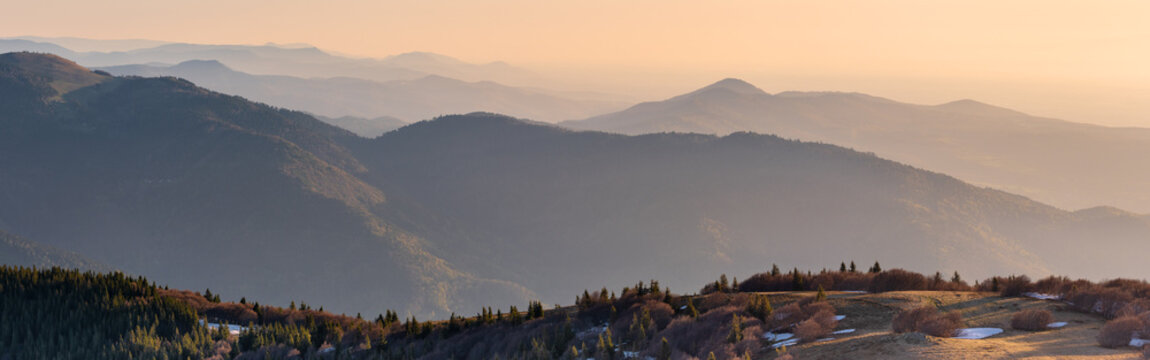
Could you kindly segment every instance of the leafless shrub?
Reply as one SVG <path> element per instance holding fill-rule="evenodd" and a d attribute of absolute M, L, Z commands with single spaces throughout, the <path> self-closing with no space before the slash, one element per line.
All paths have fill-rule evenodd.
<path fill-rule="evenodd" d="M 875 292 L 924 290 L 928 287 L 926 277 L 921 274 L 908 271 L 901 269 L 893 269 L 877 274 L 870 283 L 869 291 Z"/>
<path fill-rule="evenodd" d="M 833 330 L 825 327 L 812 319 L 801 321 L 795 328 L 794 333 L 797 338 L 804 342 L 811 342 L 829 335 Z"/>
<path fill-rule="evenodd" d="M 938 312 L 937 308 L 930 306 L 925 306 L 917 308 L 902 311 L 893 319 L 892 326 L 894 332 L 899 333 L 917 331 L 921 323 L 925 322 L 929 317 L 937 316 Z"/>
<path fill-rule="evenodd" d="M 774 330 L 787 328 L 794 324 L 798 323 L 806 318 L 805 314 L 798 303 L 790 303 L 783 307 L 774 311 L 769 320 L 768 328 Z"/>
<path fill-rule="evenodd" d="M 1053 321 L 1053 317 L 1050 311 L 1045 310 L 1028 309 L 1019 312 L 1013 315 L 1011 321 L 1012 328 L 1017 330 L 1036 331 L 1046 330 L 1048 325 Z"/>
<path fill-rule="evenodd" d="M 1025 274 L 1020 276 L 1011 276 L 1001 280 L 1000 279 L 1001 295 L 1007 297 L 1017 297 L 1032 291 L 1032 284 L 1030 279 Z"/>
<path fill-rule="evenodd" d="M 940 314 L 936 308 L 932 306 L 925 306 L 905 311 L 898 314 L 892 322 L 892 327 L 896 333 L 915 331 L 938 337 L 951 337 L 963 324 L 962 318 L 960 314 L 956 312 L 952 312 Z"/>
<path fill-rule="evenodd" d="M 963 327 L 963 323 L 961 315 L 956 312 L 949 312 L 939 316 L 935 316 L 930 318 L 919 327 L 918 331 L 932 336 L 941 337 L 952 337 L 959 329 Z"/>
<path fill-rule="evenodd" d="M 1127 316 L 1114 319 L 1108 322 L 1102 327 L 1098 336 L 1098 341 L 1101 346 L 1111 348 L 1128 346 L 1135 333 L 1145 326 L 1139 318 L 1132 316 Z"/>

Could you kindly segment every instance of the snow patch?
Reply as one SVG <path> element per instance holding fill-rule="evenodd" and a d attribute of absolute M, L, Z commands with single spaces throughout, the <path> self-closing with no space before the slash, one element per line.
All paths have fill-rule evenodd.
<path fill-rule="evenodd" d="M 1062 296 L 1056 295 L 1048 294 L 1032 292 L 1027 292 L 1029 293 L 1024 293 L 1024 296 L 1042 300 L 1060 300 Z"/>
<path fill-rule="evenodd" d="M 959 330 L 954 338 L 959 339 L 982 339 L 1002 333 L 1004 329 L 998 328 L 964 328 Z"/>
<path fill-rule="evenodd" d="M 866 294 L 867 292 L 868 291 L 856 290 L 846 290 L 840 292 L 847 293 L 862 294 Z"/>
<path fill-rule="evenodd" d="M 247 327 L 233 324 L 228 324 L 227 326 L 229 334 L 235 335 L 239 335 L 242 331 L 247 330 Z M 209 330 L 215 330 L 219 328 L 222 324 L 209 322 L 206 325 Z M 202 326 L 206 323 L 202 319 L 199 321 Z"/>
<path fill-rule="evenodd" d="M 1047 325 L 1047 328 L 1060 328 L 1065 326 L 1069 324 L 1066 322 L 1054 322 Z"/>
<path fill-rule="evenodd" d="M 1150 339 L 1149 339 L 1132 338 L 1129 344 L 1131 346 L 1137 348 L 1141 348 L 1146 345 L 1150 345 Z"/>
<path fill-rule="evenodd" d="M 847 317 L 844 315 L 836 315 L 835 318 L 836 321 L 841 321 Z"/>
<path fill-rule="evenodd" d="M 793 338 L 795 334 L 789 333 L 780 333 L 776 334 L 776 333 L 767 332 L 761 337 L 764 339 L 771 342 L 784 341 Z"/>
<path fill-rule="evenodd" d="M 780 348 L 784 346 L 793 346 L 798 344 L 799 340 L 797 339 L 791 339 L 789 340 L 773 344 L 772 347 L 776 349 Z"/>
<path fill-rule="evenodd" d="M 834 340 L 834 338 L 824 338 L 814 341 L 817 342 L 823 342 L 830 341 Z"/>
<path fill-rule="evenodd" d="M 855 329 L 844 329 L 842 330 L 838 330 L 831 333 L 835 335 L 847 334 L 852 333 L 856 331 Z"/>

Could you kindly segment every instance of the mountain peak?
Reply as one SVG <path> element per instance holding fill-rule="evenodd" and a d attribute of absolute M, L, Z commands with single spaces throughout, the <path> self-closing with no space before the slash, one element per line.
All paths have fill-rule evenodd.
<path fill-rule="evenodd" d="M 109 76 L 99 74 L 81 66 L 72 61 L 53 54 L 25 52 L 13 52 L 0 55 L 0 66 L 15 68 L 48 79 L 48 85 L 61 94 L 80 88 L 95 84 L 109 78 Z"/>
<path fill-rule="evenodd" d="M 726 78 L 703 88 L 695 92 L 696 93 L 702 92 L 710 90 L 723 89 L 740 94 L 766 94 L 766 92 L 747 82 L 736 78 Z"/>
<path fill-rule="evenodd" d="M 1027 116 L 1024 113 L 1009 109 L 984 103 L 970 99 L 963 99 L 934 106 L 934 108 L 955 112 L 967 114 L 980 115 L 1011 116 Z"/>
<path fill-rule="evenodd" d="M 226 71 L 231 73 L 232 69 L 217 60 L 187 60 L 172 67 L 174 68 L 183 70 L 212 71 Z"/>

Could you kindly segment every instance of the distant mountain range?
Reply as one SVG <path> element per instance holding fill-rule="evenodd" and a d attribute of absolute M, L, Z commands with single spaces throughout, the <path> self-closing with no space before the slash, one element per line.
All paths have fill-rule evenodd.
<path fill-rule="evenodd" d="M 154 76 L 174 76 L 186 79 L 213 90 L 236 95 L 277 106 L 301 110 L 329 117 L 351 116 L 365 118 L 388 116 L 408 123 L 446 114 L 458 114 L 479 111 L 497 112 L 551 122 L 582 118 L 624 108 L 629 104 L 615 101 L 581 100 L 560 97 L 544 91 L 506 86 L 491 82 L 470 83 L 437 75 L 430 75 L 416 79 L 381 82 L 349 78 L 316 78 L 308 79 L 286 76 L 252 75 L 232 70 L 218 61 L 206 60 L 193 60 L 170 66 L 128 65 L 99 68 L 115 75 Z M 381 134 L 374 131 L 360 134 L 371 137 Z"/>
<path fill-rule="evenodd" d="M 0 264 L 7 265 L 13 265 L 29 267 L 34 266 L 42 268 L 56 266 L 54 267 L 70 268 L 103 272 L 111 271 L 115 269 L 93 261 L 75 253 L 40 244 L 0 230 Z"/>
<path fill-rule="evenodd" d="M 384 221 L 377 213 L 394 213 L 384 193 L 356 178 L 366 170 L 339 141 L 362 139 L 349 132 L 327 125 L 305 114 L 252 103 L 241 98 L 214 93 L 173 78 L 118 78 L 100 75 L 55 56 L 13 52 L 0 57 L 0 155 L 0 222 L 11 231 L 59 248 L 67 249 L 133 274 L 146 274 L 166 283 L 193 288 L 209 287 L 221 294 L 255 293 L 285 303 L 290 300 L 327 304 L 328 309 L 377 313 L 389 308 L 423 316 L 461 310 L 477 311 L 481 303 L 523 303 L 534 296 L 522 286 L 460 272 L 424 249 L 423 241 Z"/>
<path fill-rule="evenodd" d="M 1007 192 L 973 186 L 956 179 L 840 147 L 743 132 L 721 137 L 695 134 L 624 135 L 579 131 L 487 113 L 447 116 L 411 124 L 373 139 L 360 137 L 299 112 L 278 109 L 209 91 L 177 78 L 107 77 L 55 56 L 21 53 L 0 55 L 0 185 L 0 223 L 6 230 L 180 288 L 212 287 L 213 293 L 245 295 L 280 303 L 296 300 L 325 305 L 330 310 L 374 314 L 388 307 L 425 318 L 475 312 L 484 304 L 503 307 L 537 297 L 548 303 L 566 302 L 586 288 L 623 287 L 636 278 L 654 278 L 682 293 L 720 273 L 739 275 L 763 272 L 774 262 L 785 268 L 807 264 L 878 261 L 924 271 L 964 269 L 969 280 L 997 273 L 1058 274 L 1097 278 L 1138 277 L 1150 245 L 1150 218 L 1107 207 L 1069 213 Z"/>
<path fill-rule="evenodd" d="M 692 132 L 719 135 L 742 131 L 776 134 L 783 137 L 837 144 L 920 167 L 943 172 L 973 183 L 1014 192 L 1070 209 L 1109 205 L 1150 214 L 1150 161 L 1146 161 L 1145 154 L 1150 153 L 1150 129 L 1105 127 L 1030 116 L 1019 112 L 969 100 L 962 100 L 934 106 L 908 104 L 862 94 L 826 92 L 814 93 L 789 92 L 769 94 L 741 80 L 727 79 L 693 92 L 662 101 L 642 103 L 622 111 L 577 121 L 563 122 L 563 126 L 629 134 L 664 132 Z"/>

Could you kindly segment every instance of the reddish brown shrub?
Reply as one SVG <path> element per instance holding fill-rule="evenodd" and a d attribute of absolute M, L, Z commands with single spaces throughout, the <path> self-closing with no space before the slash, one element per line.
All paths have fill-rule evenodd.
<path fill-rule="evenodd" d="M 918 308 L 902 311 L 893 319 L 892 326 L 894 332 L 901 333 L 915 331 L 919 328 L 920 324 L 924 323 L 927 319 L 938 315 L 938 311 L 936 307 L 930 306 L 924 306 Z"/>
<path fill-rule="evenodd" d="M 790 303 L 783 307 L 774 311 L 768 324 L 768 329 L 772 330 L 783 329 L 787 328 L 794 324 L 804 320 L 806 316 L 798 303 Z"/>
<path fill-rule="evenodd" d="M 944 314 L 939 314 L 938 309 L 930 305 L 904 311 L 897 315 L 892 322 L 892 327 L 896 333 L 915 331 L 938 337 L 952 337 L 956 331 L 964 325 L 960 314 L 956 312 L 951 312 Z"/>
<path fill-rule="evenodd" d="M 918 331 L 932 336 L 941 337 L 950 337 L 954 336 L 958 329 L 963 328 L 963 321 L 961 315 L 956 312 L 948 312 L 940 316 L 936 316 L 929 318 L 919 327 Z"/>
<path fill-rule="evenodd" d="M 925 290 L 927 287 L 927 278 L 921 274 L 908 271 L 901 269 L 893 269 L 885 271 L 876 275 L 871 282 L 869 292 L 905 291 L 916 290 Z"/>
<path fill-rule="evenodd" d="M 801 306 L 802 311 L 804 315 L 808 318 L 816 314 L 821 312 L 825 312 L 829 313 L 833 316 L 835 313 L 835 308 L 826 302 L 813 302 Z"/>
<path fill-rule="evenodd" d="M 1117 347 L 1128 346 L 1135 332 L 1140 330 L 1145 326 L 1139 318 L 1132 316 L 1127 316 L 1114 319 L 1108 322 L 1101 328 L 1098 340 L 1100 345 L 1106 347 L 1113 348 Z"/>
<path fill-rule="evenodd" d="M 1030 278 L 1024 275 L 1019 276 L 1013 276 L 1000 280 L 1001 296 L 1010 297 L 1017 297 L 1032 291 L 1033 287 Z"/>
<path fill-rule="evenodd" d="M 834 311 L 822 310 L 810 316 L 809 321 L 813 321 L 817 323 L 829 331 L 833 331 L 833 330 L 838 324 Z"/>
<path fill-rule="evenodd" d="M 1017 313 L 1012 316 L 1011 323 L 1012 328 L 1017 330 L 1036 331 L 1046 330 L 1048 325 L 1053 321 L 1053 317 L 1050 311 L 1044 310 L 1028 309 Z"/>
<path fill-rule="evenodd" d="M 795 336 L 804 342 L 809 342 L 828 336 L 833 330 L 833 328 L 827 328 L 812 319 L 801 321 L 795 328 L 794 331 Z"/>

